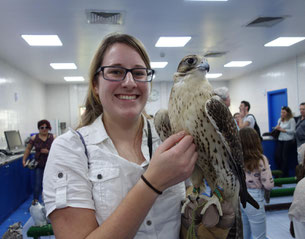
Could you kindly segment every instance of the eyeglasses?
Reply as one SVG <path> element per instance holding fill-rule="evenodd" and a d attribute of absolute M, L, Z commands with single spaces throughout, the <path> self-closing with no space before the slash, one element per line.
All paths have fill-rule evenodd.
<path fill-rule="evenodd" d="M 131 73 L 133 77 L 134 81 L 141 82 L 151 82 L 153 78 L 154 73 L 154 69 L 140 68 L 136 68 L 128 69 L 123 67 L 115 66 L 102 66 L 104 67 L 99 67 L 95 74 L 95 76 L 102 72 L 102 75 L 105 80 L 112 81 L 123 81 L 125 78 L 128 72 L 132 72 Z"/>
<path fill-rule="evenodd" d="M 38 128 L 41 130 L 48 129 L 50 128 L 46 126 L 42 126 Z"/>

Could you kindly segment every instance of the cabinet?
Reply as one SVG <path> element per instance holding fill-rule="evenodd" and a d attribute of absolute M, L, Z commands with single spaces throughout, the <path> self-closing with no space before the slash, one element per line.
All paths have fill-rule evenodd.
<path fill-rule="evenodd" d="M 22 154 L 20 157 L 13 161 L 7 164 L 0 166 L 0 224 L 26 200 L 31 195 L 33 191 L 33 187 L 34 171 L 27 168 L 23 168 L 22 163 Z"/>

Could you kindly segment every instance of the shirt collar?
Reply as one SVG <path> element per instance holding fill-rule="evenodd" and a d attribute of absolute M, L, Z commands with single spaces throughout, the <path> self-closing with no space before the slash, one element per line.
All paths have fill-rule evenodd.
<path fill-rule="evenodd" d="M 108 135 L 103 122 L 102 119 L 102 114 L 99 116 L 98 116 L 92 124 L 88 126 L 86 126 L 80 129 L 80 131 L 88 144 L 98 144 L 110 138 Z M 143 136 L 141 136 L 147 140 L 148 134 L 148 130 L 146 116 L 145 118 L 143 114 L 141 116 L 143 120 L 144 124 L 143 125 Z"/>

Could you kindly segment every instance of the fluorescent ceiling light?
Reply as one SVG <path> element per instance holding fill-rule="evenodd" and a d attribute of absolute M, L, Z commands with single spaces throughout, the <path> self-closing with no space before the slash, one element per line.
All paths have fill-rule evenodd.
<path fill-rule="evenodd" d="M 73 63 L 50 63 L 50 65 L 53 69 L 57 70 L 68 69 L 77 69 L 77 66 Z"/>
<path fill-rule="evenodd" d="M 225 2 L 229 0 L 184 0 L 187 1 L 197 1 L 195 2 L 204 1 L 212 1 L 215 2 L 213 1 L 218 2 Z"/>
<path fill-rule="evenodd" d="M 167 62 L 152 62 L 150 63 L 152 68 L 165 68 L 165 66 L 169 63 Z"/>
<path fill-rule="evenodd" d="M 207 73 L 206 75 L 206 79 L 207 78 L 213 79 L 218 78 L 222 76 L 222 73 Z"/>
<path fill-rule="evenodd" d="M 63 45 L 58 36 L 56 35 L 21 35 L 22 38 L 31 46 L 61 46 Z"/>
<path fill-rule="evenodd" d="M 265 44 L 264 46 L 267 47 L 287 47 L 297 43 L 304 40 L 305 38 L 305 37 L 280 37 L 272 41 Z"/>
<path fill-rule="evenodd" d="M 191 38 L 192 37 L 187 36 L 185 37 L 160 37 L 155 45 L 155 47 L 184 47 Z"/>
<path fill-rule="evenodd" d="M 252 63 L 252 61 L 232 61 L 224 65 L 224 67 L 243 67 Z"/>
<path fill-rule="evenodd" d="M 80 76 L 76 76 L 74 77 L 64 77 L 65 81 L 71 82 L 75 81 L 73 82 L 78 82 L 86 80 L 82 77 Z"/>

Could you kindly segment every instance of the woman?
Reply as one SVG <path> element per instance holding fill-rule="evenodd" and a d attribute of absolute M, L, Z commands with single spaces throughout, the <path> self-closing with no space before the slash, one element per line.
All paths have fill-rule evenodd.
<path fill-rule="evenodd" d="M 25 168 L 27 164 L 26 161 L 28 158 L 33 147 L 35 148 L 35 159 L 37 163 L 35 170 L 34 198 L 32 204 L 34 205 L 39 199 L 39 197 L 42 191 L 42 182 L 44 171 L 48 156 L 51 145 L 54 139 L 54 138 L 53 134 L 49 133 L 49 130 L 51 130 L 51 126 L 49 121 L 45 120 L 40 120 L 37 124 L 38 129 L 39 133 L 31 137 L 24 154 L 23 159 L 23 165 Z"/>
<path fill-rule="evenodd" d="M 51 220 L 56 238 L 178 238 L 180 227 L 180 204 L 185 195 L 184 181 L 190 176 L 197 158 L 195 147 L 192 137 L 181 132 L 171 136 L 161 144 L 160 140 L 153 127 L 153 123 L 148 121 L 143 112 L 150 90 L 150 82 L 153 76 L 148 56 L 142 44 L 136 39 L 131 36 L 123 34 L 117 34 L 106 37 L 98 49 L 91 65 L 89 89 L 86 104 L 86 108 L 79 131 L 84 138 L 85 148 L 78 134 L 74 131 L 70 131 L 55 140 L 48 161 L 44 178 L 44 198 L 47 214 Z M 150 160 L 148 143 L 150 139 L 153 153 Z M 88 159 L 85 153 L 87 149 Z"/>
<path fill-rule="evenodd" d="M 264 206 L 264 190 L 270 190 L 274 187 L 274 183 L 268 160 L 263 153 L 260 139 L 258 135 L 255 130 L 249 127 L 245 127 L 239 131 L 243 151 L 245 167 L 246 182 L 248 191 L 252 196 L 256 200 L 260 206 L 260 208 L 256 209 L 249 204 L 247 204 L 246 208 L 241 207 L 243 224 L 244 238 L 246 239 L 250 239 L 252 234 L 252 239 L 259 239 L 257 238 L 266 239 L 266 218 Z"/>
<path fill-rule="evenodd" d="M 296 150 L 296 146 L 294 140 L 295 128 L 296 124 L 294 119 L 290 108 L 286 106 L 284 106 L 281 110 L 281 116 L 278 121 L 278 125 L 274 128 L 280 131 L 276 148 L 276 153 L 275 155 L 277 167 L 283 172 L 283 177 L 288 177 L 289 175 L 289 163 L 295 154 Z"/>

